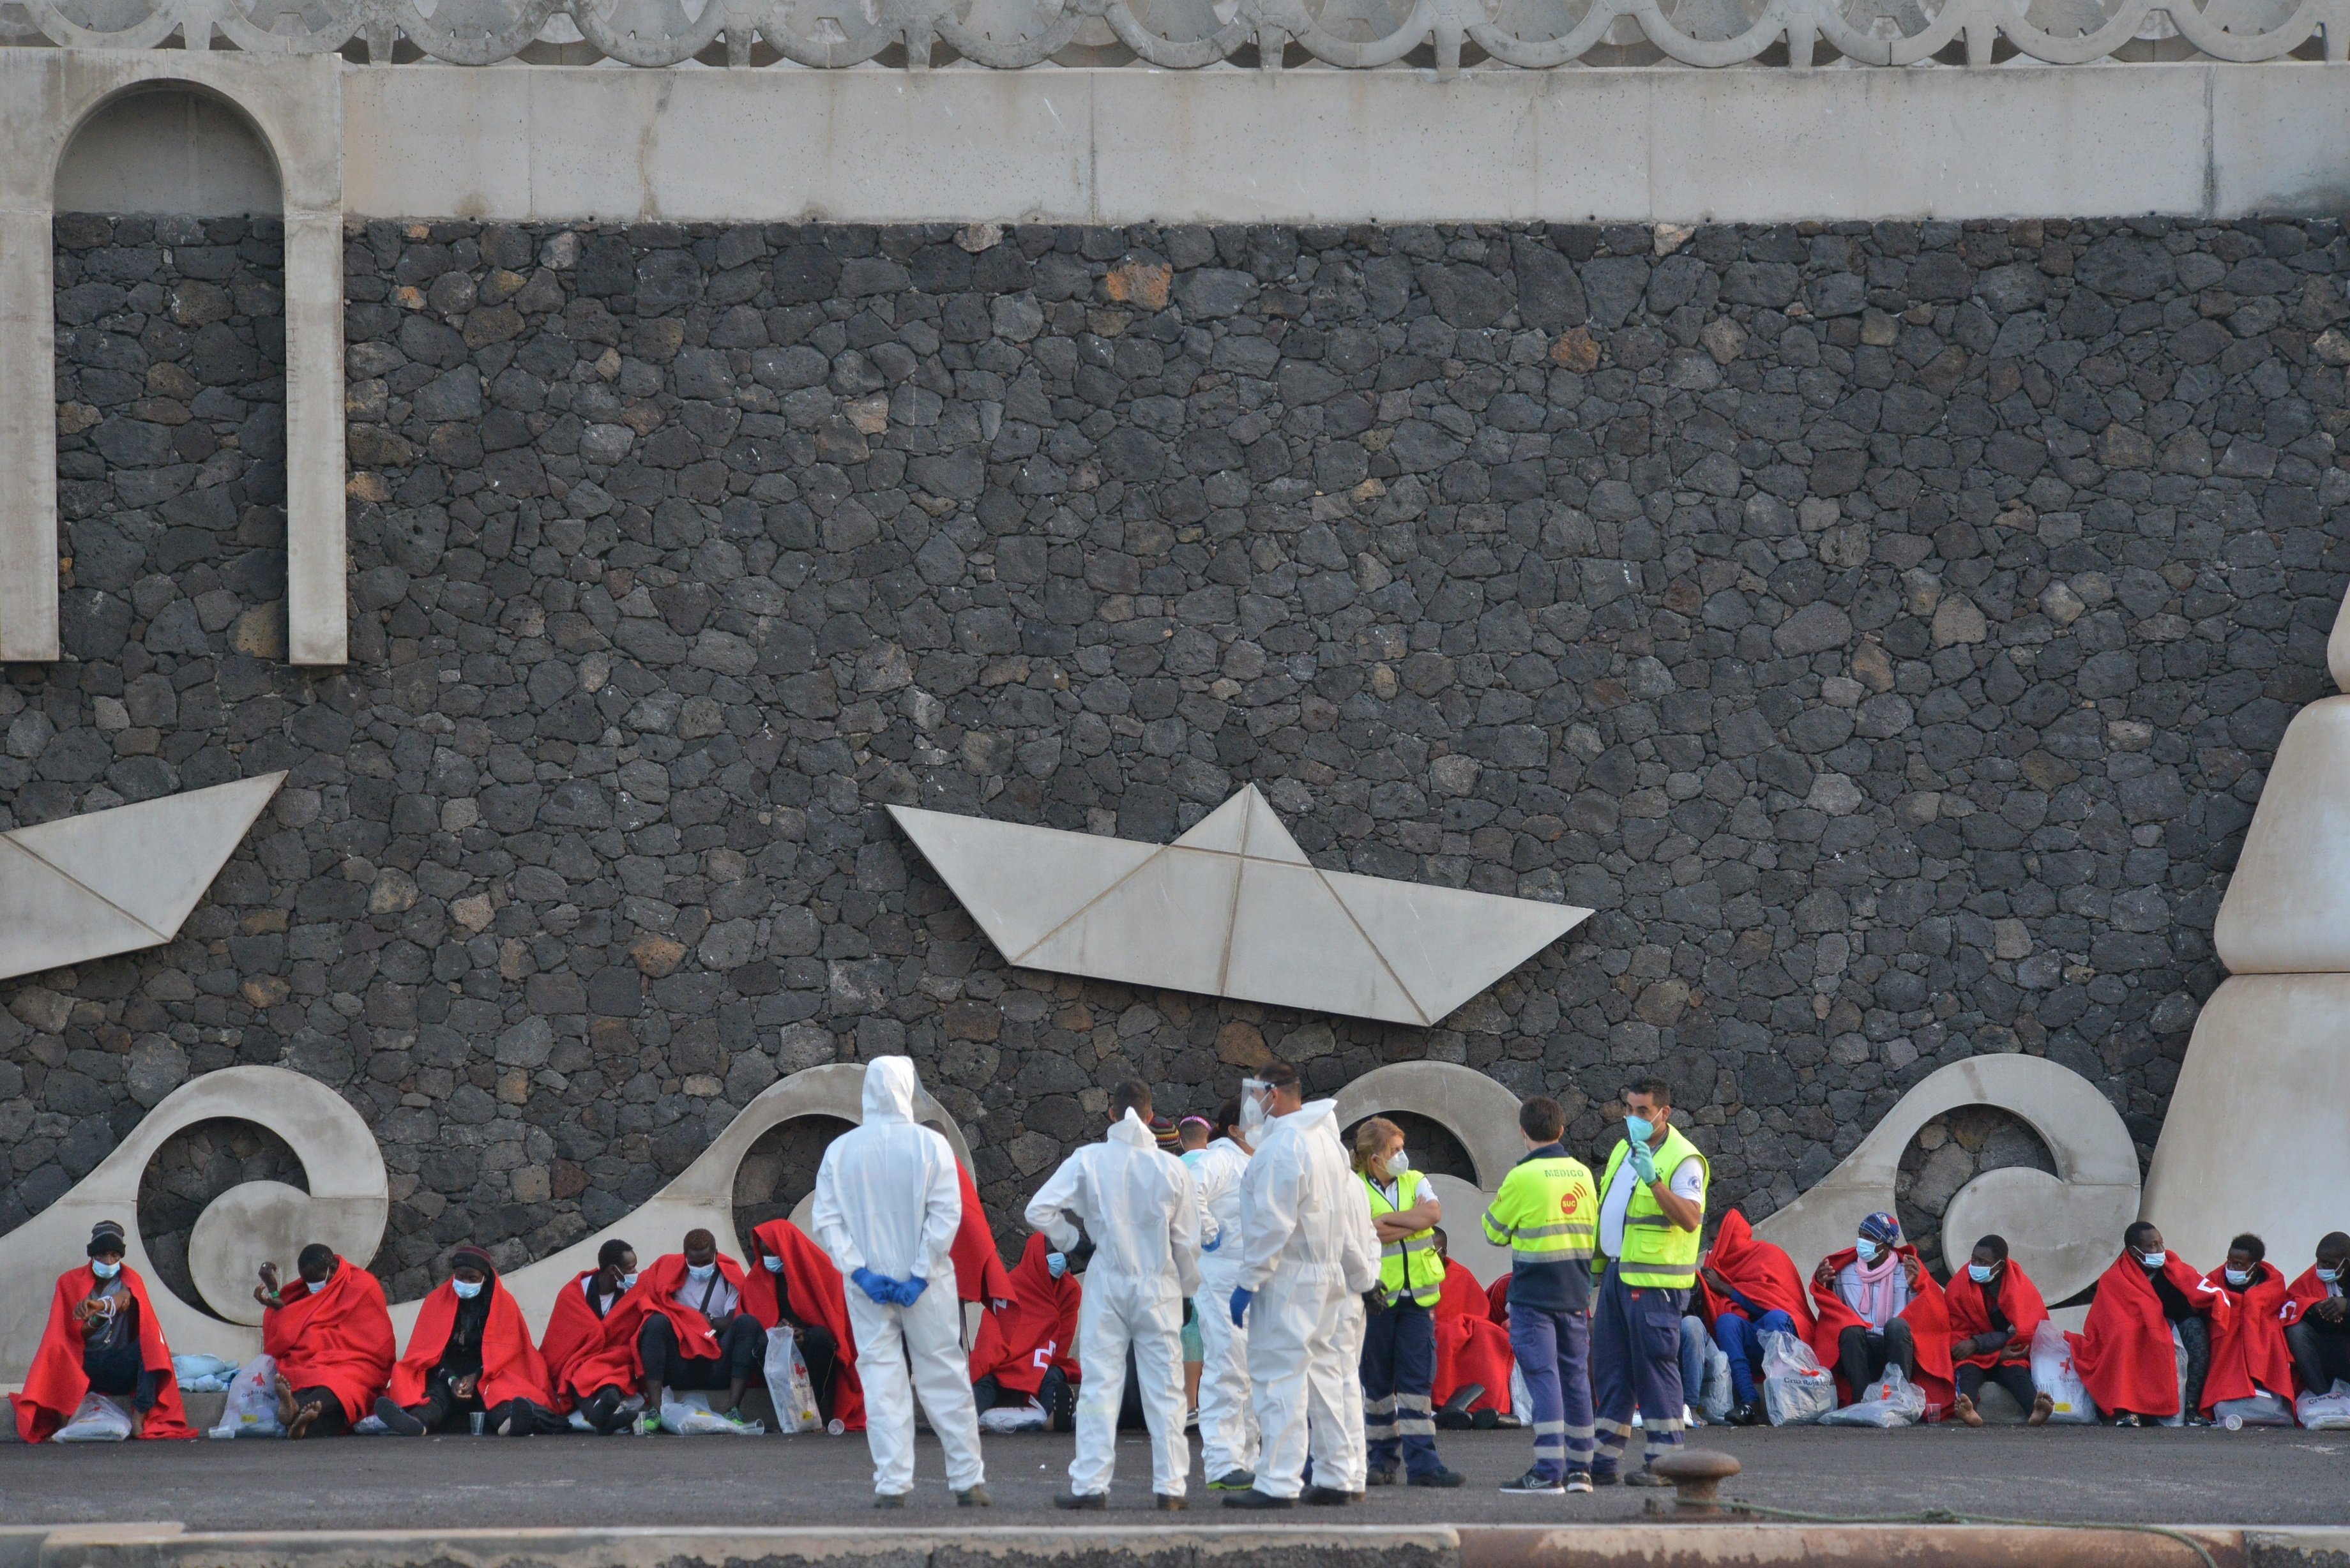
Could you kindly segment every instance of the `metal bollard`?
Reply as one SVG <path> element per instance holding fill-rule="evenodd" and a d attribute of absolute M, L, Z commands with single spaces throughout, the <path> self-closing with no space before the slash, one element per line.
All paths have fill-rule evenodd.
<path fill-rule="evenodd" d="M 1730 1454 L 1715 1450 L 1685 1448 L 1651 1461 L 1652 1469 L 1673 1484 L 1677 1495 L 1669 1511 L 1677 1517 L 1719 1517 L 1723 1511 L 1718 1500 L 1719 1484 L 1741 1472 L 1741 1463 Z M 1650 1498 L 1649 1511 L 1660 1514 L 1669 1511 L 1660 1497 Z"/>

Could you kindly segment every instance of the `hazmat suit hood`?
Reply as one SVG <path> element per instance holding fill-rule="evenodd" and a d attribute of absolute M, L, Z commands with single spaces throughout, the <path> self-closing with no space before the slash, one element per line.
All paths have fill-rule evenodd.
<path fill-rule="evenodd" d="M 863 1080 L 862 1113 L 865 1123 L 913 1123 L 918 1083 L 915 1068 L 910 1059 L 903 1056 L 884 1056 L 868 1064 Z"/>
<path fill-rule="evenodd" d="M 1106 1137 L 1107 1140 L 1139 1147 L 1158 1149 L 1156 1136 L 1134 1107 L 1128 1107 L 1120 1120 L 1111 1125 Z"/>
<path fill-rule="evenodd" d="M 1320 1128 L 1335 1138 L 1337 1135 L 1336 1100 L 1325 1099 L 1305 1103 L 1299 1110 L 1284 1117 L 1278 1118 L 1278 1124 L 1292 1127 L 1301 1137 Z"/>

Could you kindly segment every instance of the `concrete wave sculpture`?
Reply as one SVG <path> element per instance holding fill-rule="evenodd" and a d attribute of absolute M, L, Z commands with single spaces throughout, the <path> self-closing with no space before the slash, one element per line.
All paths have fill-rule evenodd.
<path fill-rule="evenodd" d="M 0 833 L 0 980 L 168 943 L 286 776 L 281 772 Z"/>
<path fill-rule="evenodd" d="M 2293 718 L 2279 747 L 2214 928 L 2215 949 L 2230 975 L 2206 1002 L 2198 1020 L 2148 1172 L 2145 1211 L 2173 1249 L 2198 1262 L 2220 1256 L 2231 1237 L 2257 1217 L 2272 1256 L 2304 1259 L 2325 1232 L 2346 1227 L 2339 1197 L 2350 1185 L 2350 694 L 2315 701 Z M 2350 596 L 2346 596 L 2328 644 L 2329 670 L 2338 688 L 2350 693 Z"/>
<path fill-rule="evenodd" d="M 1021 967 L 1429 1027 L 1589 917 L 1591 909 L 1320 869 L 1315 867 L 1252 784 L 1167 846 L 898 806 L 890 814 L 1009 962 Z"/>

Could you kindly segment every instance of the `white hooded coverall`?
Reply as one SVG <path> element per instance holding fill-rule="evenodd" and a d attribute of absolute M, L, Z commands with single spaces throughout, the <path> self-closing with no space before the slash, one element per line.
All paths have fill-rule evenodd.
<path fill-rule="evenodd" d="M 1241 1276 L 1243 1249 L 1239 1184 L 1251 1156 L 1231 1138 L 1219 1138 L 1187 1161 L 1209 1217 L 1203 1227 L 1200 1288 L 1194 1303 L 1204 1357 L 1199 1390 L 1199 1426 L 1205 1475 L 1212 1481 L 1234 1471 L 1253 1472 L 1258 1456 L 1258 1429 L 1251 1404 L 1246 1330 L 1232 1324 L 1228 1301 Z M 1211 1240 L 1216 1243 L 1214 1251 L 1204 1250 Z"/>
<path fill-rule="evenodd" d="M 1080 1147 L 1041 1188 L 1025 1210 L 1025 1221 L 1065 1252 L 1079 1241 L 1072 1219 L 1082 1220 L 1096 1250 L 1085 1273 L 1078 1327 L 1081 1385 L 1076 1417 L 1077 1448 L 1069 1471 L 1073 1493 L 1107 1494 L 1113 1480 L 1118 1417 L 1123 1399 L 1127 1352 L 1131 1343 L 1151 1444 L 1154 1492 L 1170 1498 L 1185 1495 L 1191 1455 L 1185 1429 L 1180 1331 L 1183 1299 L 1199 1289 L 1199 1209 L 1191 1175 L 1180 1160 L 1159 1148 L 1149 1127 L 1130 1108 L 1102 1142 Z"/>
<path fill-rule="evenodd" d="M 1335 1101 L 1315 1101 L 1273 1121 L 1243 1171 L 1241 1185 L 1243 1250 L 1240 1284 L 1256 1293 L 1247 1314 L 1247 1357 L 1262 1444 L 1254 1488 L 1273 1497 L 1299 1497 L 1310 1443 L 1315 1484 L 1347 1492 L 1363 1490 L 1367 1466 L 1358 1368 L 1365 1322 L 1360 1295 L 1378 1281 L 1378 1248 L 1363 1185 L 1352 1172 L 1338 1138 Z"/>
<path fill-rule="evenodd" d="M 914 1121 L 917 1075 L 909 1058 L 888 1055 L 868 1064 L 863 1083 L 863 1124 L 838 1137 L 825 1152 L 816 1184 L 811 1217 L 816 1240 L 846 1277 L 863 1267 L 892 1280 L 923 1277 L 930 1283 L 911 1307 L 875 1302 L 850 1278 L 846 1293 L 868 1413 L 867 1438 L 874 1463 L 876 1493 L 904 1496 L 914 1483 L 914 1388 L 943 1450 L 950 1486 L 959 1492 L 983 1483 L 983 1469 L 967 1357 L 961 1344 L 959 1303 L 951 1250 L 961 1221 L 962 1198 L 953 1153 L 943 1136 Z"/>

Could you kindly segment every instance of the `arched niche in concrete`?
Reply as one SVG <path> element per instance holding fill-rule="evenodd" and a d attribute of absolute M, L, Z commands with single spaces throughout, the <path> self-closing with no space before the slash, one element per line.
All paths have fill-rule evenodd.
<path fill-rule="evenodd" d="M 139 1228 L 137 1210 L 140 1181 L 157 1151 L 176 1133 L 202 1122 L 223 1119 L 253 1121 L 280 1137 L 301 1160 L 308 1192 L 275 1181 L 242 1183 L 215 1198 L 197 1218 L 188 1248 L 191 1273 L 213 1316 L 157 1286 L 150 1295 L 175 1354 L 212 1354 L 240 1362 L 260 1349 L 259 1308 L 250 1297 L 258 1263 L 272 1257 L 286 1269 L 301 1244 L 320 1240 L 357 1261 L 374 1257 L 390 1211 L 386 1169 L 371 1130 L 355 1109 L 315 1078 L 286 1069 L 252 1064 L 209 1073 L 184 1085 L 161 1100 L 100 1163 L 57 1201 L 0 1241 L 11 1265 L 0 1273 L 0 1381 L 20 1381 L 38 1346 L 57 1276 L 84 1261 L 91 1225 L 105 1219 L 120 1222 L 127 1232 L 126 1261 L 154 1282 L 154 1271 Z"/>
<path fill-rule="evenodd" d="M 1487 1285 L 1511 1270 L 1510 1253 L 1485 1241 L 1481 1220 L 1492 1194 L 1525 1149 L 1517 1125 L 1520 1099 L 1492 1078 L 1461 1064 L 1420 1060 L 1381 1066 L 1345 1085 L 1336 1097 L 1336 1122 L 1343 1128 L 1372 1116 L 1401 1112 L 1423 1116 L 1450 1131 L 1468 1155 L 1477 1175 L 1474 1185 L 1443 1174 L 1430 1178 L 1444 1208 L 1448 1251 Z"/>
<path fill-rule="evenodd" d="M 285 208 L 276 160 L 255 125 L 229 100 L 175 81 L 153 81 L 125 89 L 86 118 L 67 144 L 58 164 L 54 189 L 55 212 L 115 214 L 176 214 L 200 217 L 276 216 Z"/>
<path fill-rule="evenodd" d="M 1859 1220 L 1872 1211 L 1894 1211 L 1900 1158 L 1918 1129 L 1936 1116 L 1970 1105 L 1989 1105 L 2022 1118 L 2051 1151 L 2059 1175 L 2017 1166 L 1985 1170 L 1960 1189 L 1944 1211 L 1943 1257 L 1963 1260 L 1981 1234 L 2003 1234 L 2014 1257 L 2052 1303 L 2091 1285 L 2118 1250 L 2119 1232 L 2137 1213 L 2140 1188 L 2135 1147 L 2119 1115 L 2089 1081 L 2050 1060 L 2021 1054 L 1989 1054 L 1945 1065 L 1914 1086 L 1838 1167 L 1793 1202 L 1755 1226 L 1758 1234 L 1786 1250 L 1805 1274 L 1827 1253 L 1851 1244 Z"/>
<path fill-rule="evenodd" d="M 593 1263 L 604 1241 L 617 1236 L 629 1241 L 644 1262 L 678 1249 L 684 1233 L 696 1228 L 710 1230 L 724 1252 L 740 1258 L 732 1217 L 737 1170 L 761 1135 L 788 1121 L 812 1115 L 861 1123 L 864 1064 L 825 1064 L 795 1073 L 769 1086 L 747 1105 L 701 1156 L 638 1210 L 551 1256 L 501 1276 L 536 1331 L 542 1329 L 558 1292 Z M 917 1096 L 917 1116 L 946 1137 L 959 1162 L 970 1168 L 970 1149 L 954 1120 L 924 1088 Z M 403 1343 L 421 1304 L 411 1301 L 393 1306 L 391 1316 Z"/>
<path fill-rule="evenodd" d="M 52 227 L 58 173 L 75 136 L 115 103 L 163 84 L 229 105 L 250 126 L 271 158 L 282 200 L 286 354 L 288 656 L 296 665 L 338 665 L 347 661 L 343 372 L 340 61 L 331 56 L 287 58 L 206 50 L 0 49 L 0 662 L 58 658 L 58 568 Z"/>

